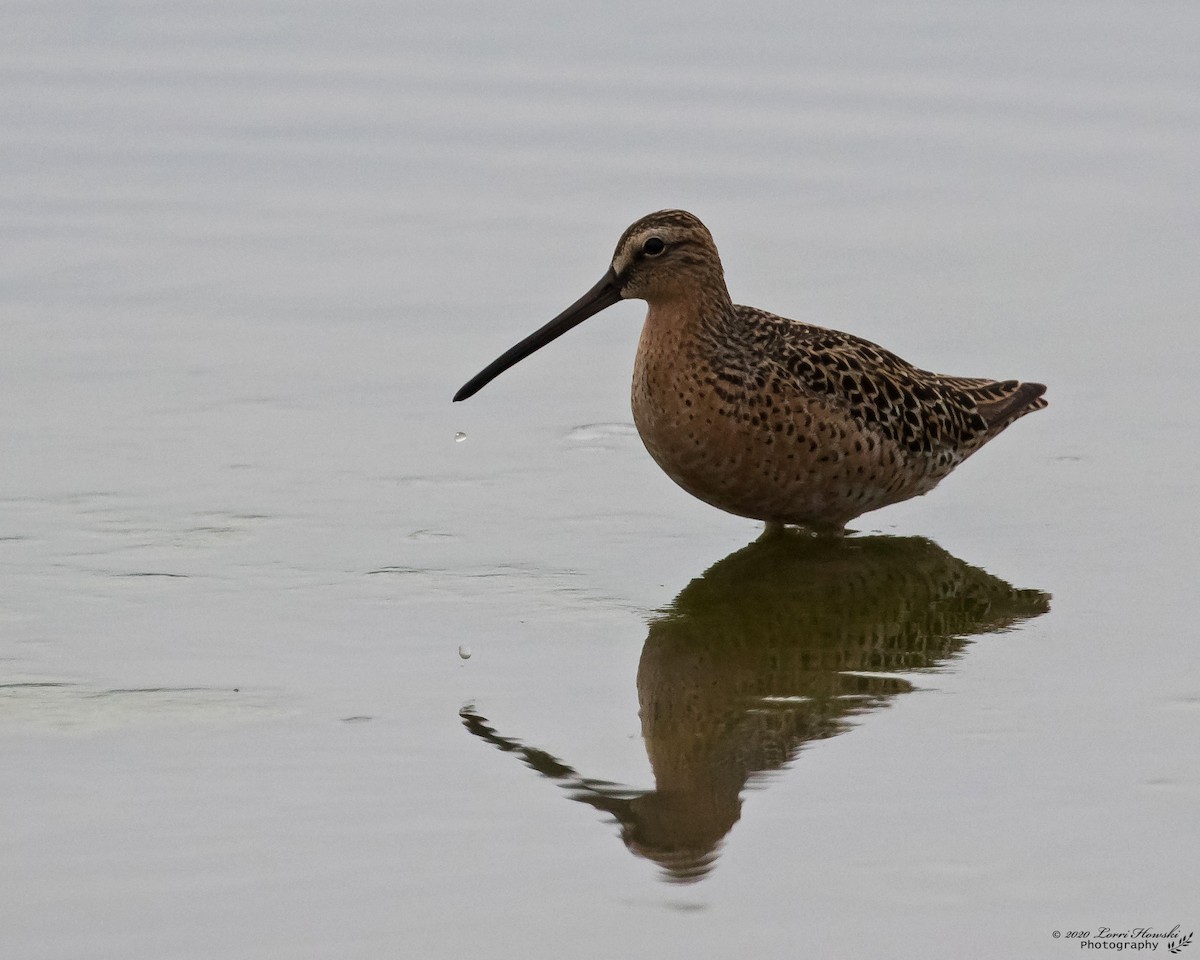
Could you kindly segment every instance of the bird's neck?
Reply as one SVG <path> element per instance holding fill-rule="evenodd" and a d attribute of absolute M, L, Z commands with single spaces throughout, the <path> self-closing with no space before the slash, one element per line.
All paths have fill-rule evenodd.
<path fill-rule="evenodd" d="M 726 327 L 734 314 L 733 304 L 725 285 L 721 283 L 681 287 L 665 293 L 649 302 L 644 334 L 677 341 L 715 333 Z"/>

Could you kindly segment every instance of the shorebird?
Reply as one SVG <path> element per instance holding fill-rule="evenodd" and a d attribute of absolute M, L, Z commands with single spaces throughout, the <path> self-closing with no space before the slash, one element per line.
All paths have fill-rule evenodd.
<path fill-rule="evenodd" d="M 716 244 L 702 221 L 684 210 L 665 210 L 640 218 L 621 235 L 608 270 L 599 282 L 562 313 L 497 358 L 457 392 L 455 402 L 470 397 L 499 374 L 580 323 L 622 299 L 641 299 L 649 303 L 632 376 L 633 419 L 646 449 L 670 478 L 695 497 L 729 513 L 766 522 L 768 532 L 784 525 L 802 526 L 817 534 L 839 535 L 856 516 L 929 492 L 960 463 L 1020 417 L 1046 406 L 1044 384 L 935 374 L 916 367 L 878 345 L 852 335 L 793 320 L 731 302 Z"/>

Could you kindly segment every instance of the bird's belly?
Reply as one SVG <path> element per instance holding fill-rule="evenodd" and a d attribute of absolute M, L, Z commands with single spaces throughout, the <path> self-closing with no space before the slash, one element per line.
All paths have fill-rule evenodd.
<path fill-rule="evenodd" d="M 638 363 L 632 393 L 633 418 L 647 450 L 667 475 L 692 495 L 727 512 L 756 519 L 838 530 L 857 515 L 926 491 L 933 483 L 923 483 L 898 451 L 858 425 L 830 400 L 752 386 L 727 384 L 714 374 Z"/>

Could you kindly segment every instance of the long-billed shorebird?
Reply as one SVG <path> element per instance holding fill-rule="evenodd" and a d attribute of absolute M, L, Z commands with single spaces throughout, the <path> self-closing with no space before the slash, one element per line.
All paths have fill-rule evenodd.
<path fill-rule="evenodd" d="M 692 495 L 729 513 L 765 521 L 769 529 L 785 524 L 804 526 L 817 533 L 840 534 L 848 521 L 864 513 L 926 493 L 965 459 L 1023 415 L 1045 407 L 1044 384 L 946 376 L 921 370 L 880 346 L 852 335 L 796 321 L 731 302 L 716 244 L 705 225 L 688 211 L 664 210 L 639 219 L 623 233 L 605 277 L 565 311 L 496 359 L 457 392 L 455 402 L 470 397 L 496 376 L 573 327 L 621 299 L 642 299 L 649 303 L 632 377 L 633 418 L 646 448 L 666 474 Z"/>

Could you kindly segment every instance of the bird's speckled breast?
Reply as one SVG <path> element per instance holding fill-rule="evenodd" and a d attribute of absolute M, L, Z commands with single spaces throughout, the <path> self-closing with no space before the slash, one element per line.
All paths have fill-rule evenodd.
<path fill-rule="evenodd" d="M 648 316 L 640 340 L 632 384 L 632 407 L 635 424 L 649 453 L 669 477 L 694 496 L 725 511 L 750 518 L 838 530 L 852 517 L 925 491 L 937 482 L 904 463 L 903 454 L 851 418 L 834 400 L 805 391 L 761 361 L 761 353 L 739 350 L 735 341 L 686 323 L 684 316 L 658 310 Z"/>

